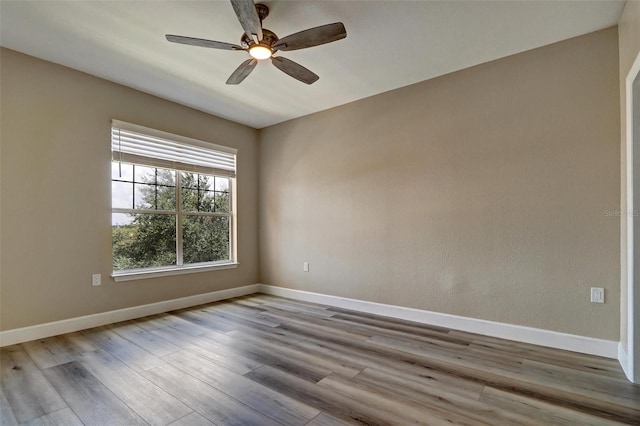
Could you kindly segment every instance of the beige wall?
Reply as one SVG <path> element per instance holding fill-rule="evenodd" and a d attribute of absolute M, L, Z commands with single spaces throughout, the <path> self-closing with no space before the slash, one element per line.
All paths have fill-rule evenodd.
<path fill-rule="evenodd" d="M 259 264 L 263 283 L 616 340 L 619 328 L 619 272 L 618 217 L 605 217 L 605 210 L 617 210 L 620 202 L 618 73 L 624 73 L 625 48 L 638 40 L 637 2 L 629 2 L 624 16 L 633 16 L 632 25 L 620 27 L 620 71 L 615 27 L 472 68 L 262 130 L 259 159 L 256 143 L 260 132 L 92 76 L 4 49 L 0 50 L 1 103 L 0 142 L 0 322 L 4 330 L 258 282 Z M 239 269 L 119 283 L 108 278 L 111 268 L 109 158 L 109 125 L 112 118 L 239 148 Z M 594 306 L 587 301 L 590 286 L 605 286 L 608 303 Z M 91 273 L 103 273 L 103 286 L 91 287 Z M 260 203 L 260 259 L 258 255 L 258 180 Z M 302 273 L 302 261 L 311 261 L 311 273 Z"/>
<path fill-rule="evenodd" d="M 621 210 L 626 210 L 626 160 L 626 88 L 626 79 L 632 65 L 640 52 L 640 0 L 628 0 L 618 25 L 619 37 L 619 71 L 621 123 Z M 621 318 L 620 337 L 623 347 L 627 346 L 627 259 L 626 241 L 627 223 L 627 216 L 623 216 L 621 226 Z"/>
<path fill-rule="evenodd" d="M 619 336 L 619 217 L 605 217 L 605 211 L 620 208 L 618 64 L 617 28 L 612 28 L 481 65 L 262 130 L 260 145 L 260 244 L 261 282 L 280 286 L 614 340 Z M 589 286 L 606 287 L 607 304 L 599 305 L 589 303 Z M 310 261 L 310 273 L 302 272 L 302 261 Z"/>
<path fill-rule="evenodd" d="M 1 55 L 1 224 L 1 328 L 5 330 L 233 287 L 256 283 L 258 275 L 257 228 L 257 131 L 253 129 L 206 114 L 82 73 L 2 48 Z M 239 265 L 237 269 L 118 283 L 111 280 L 110 191 L 110 121 L 113 117 L 118 119 L 182 135 L 238 148 L 239 222 Z M 102 273 L 103 286 L 91 287 L 91 273 Z"/>

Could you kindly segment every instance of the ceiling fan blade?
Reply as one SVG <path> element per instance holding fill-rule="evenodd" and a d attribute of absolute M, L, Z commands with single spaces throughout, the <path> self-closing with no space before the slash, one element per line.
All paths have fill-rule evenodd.
<path fill-rule="evenodd" d="M 347 36 L 346 30 L 343 23 L 338 22 L 308 29 L 285 37 L 277 41 L 272 47 L 277 50 L 287 51 L 301 49 L 328 43 L 342 39 Z"/>
<path fill-rule="evenodd" d="M 254 33 L 260 42 L 263 38 L 261 21 L 257 12 L 255 4 L 253 0 L 231 0 L 231 3 L 240 23 L 248 36 L 251 37 Z"/>
<path fill-rule="evenodd" d="M 257 60 L 252 58 L 245 61 L 233 72 L 226 82 L 226 84 L 231 85 L 236 85 L 242 82 L 253 70 L 257 64 Z"/>
<path fill-rule="evenodd" d="M 170 42 L 189 45 L 196 46 L 219 49 L 228 50 L 244 50 L 244 48 L 238 45 L 222 42 L 203 39 L 181 36 L 167 34 L 166 39 Z"/>
<path fill-rule="evenodd" d="M 314 73 L 301 65 L 295 62 L 283 57 L 279 56 L 280 57 L 272 57 L 271 59 L 274 66 L 283 72 L 296 79 L 302 82 L 307 84 L 311 84 L 318 80 L 319 76 Z"/>

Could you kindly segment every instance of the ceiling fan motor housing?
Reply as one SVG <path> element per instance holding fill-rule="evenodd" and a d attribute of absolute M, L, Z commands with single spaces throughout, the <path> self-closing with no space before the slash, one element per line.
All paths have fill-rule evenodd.
<path fill-rule="evenodd" d="M 257 44 L 264 46 L 270 49 L 273 44 L 279 40 L 276 34 L 271 31 L 267 29 L 263 28 L 262 30 L 263 34 L 263 38 L 261 42 L 257 43 L 250 37 L 244 32 L 241 38 L 241 46 L 247 49 Z"/>

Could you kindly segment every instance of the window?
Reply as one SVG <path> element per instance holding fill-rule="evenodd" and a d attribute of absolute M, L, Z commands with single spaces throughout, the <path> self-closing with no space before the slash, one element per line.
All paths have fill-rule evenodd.
<path fill-rule="evenodd" d="M 111 140 L 112 152 L 111 176 L 112 192 L 112 237 L 113 275 L 116 280 L 123 280 L 235 266 L 235 170 L 236 150 L 113 120 Z"/>

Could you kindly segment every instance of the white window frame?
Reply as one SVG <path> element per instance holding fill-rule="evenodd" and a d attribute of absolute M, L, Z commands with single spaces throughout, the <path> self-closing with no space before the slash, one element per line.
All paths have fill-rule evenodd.
<path fill-rule="evenodd" d="M 112 208 L 112 213 L 139 214 L 170 215 L 176 217 L 176 265 L 143 268 L 118 271 L 112 271 L 112 276 L 115 281 L 125 281 L 226 269 L 235 268 L 239 265 L 237 258 L 237 164 L 234 168 L 233 173 L 213 173 L 200 170 L 196 167 L 188 172 L 218 177 L 229 178 L 230 213 L 208 212 L 197 212 L 183 211 L 181 204 L 181 172 L 184 167 L 176 168 L 167 167 L 162 165 L 140 164 L 134 161 L 122 160 L 122 154 L 118 155 L 114 147 L 112 158 L 112 162 L 122 161 L 122 163 L 133 164 L 149 167 L 166 168 L 175 172 L 175 191 L 176 207 L 175 211 L 126 208 Z M 182 220 L 184 216 L 229 217 L 229 255 L 230 259 L 226 260 L 191 264 L 183 264 Z M 163 139 L 179 143 L 237 155 L 236 149 L 210 143 L 141 126 L 117 120 L 112 120 L 112 129 L 123 129 L 149 136 Z"/>

